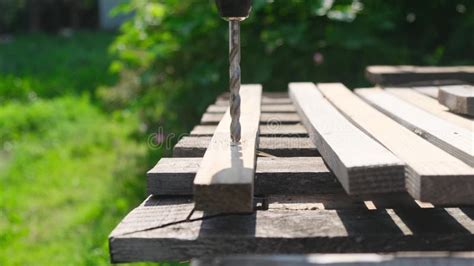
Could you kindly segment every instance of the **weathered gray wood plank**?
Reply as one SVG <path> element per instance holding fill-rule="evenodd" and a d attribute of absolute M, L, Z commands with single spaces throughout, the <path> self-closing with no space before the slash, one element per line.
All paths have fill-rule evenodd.
<path fill-rule="evenodd" d="M 289 254 L 322 253 L 385 252 L 406 251 L 474 251 L 474 223 L 464 212 L 457 208 L 405 209 L 379 209 L 375 210 L 353 209 L 330 210 L 320 209 L 307 209 L 289 210 L 284 205 L 278 208 L 270 206 L 269 210 L 246 215 L 210 215 L 197 211 L 191 214 L 194 204 L 185 199 L 180 200 L 176 198 L 167 199 L 151 197 L 133 211 L 114 229 L 109 238 L 109 244 L 112 261 L 117 262 L 184 260 L 194 258 L 241 254 Z"/>
<path fill-rule="evenodd" d="M 300 124 L 290 124 L 286 125 L 260 125 L 259 133 L 261 137 L 308 137 L 308 133 L 304 127 Z M 191 136 L 212 136 L 217 126 L 213 125 L 196 125 L 190 133 Z"/>
<path fill-rule="evenodd" d="M 320 155 L 315 146 L 309 138 L 289 137 L 259 137 L 258 151 L 274 156 L 281 157 L 292 157 L 315 156 Z M 173 150 L 173 157 L 202 157 L 204 154 L 208 146 L 211 139 L 210 137 L 183 137 L 175 146 Z"/>
<path fill-rule="evenodd" d="M 474 86 L 466 85 L 461 85 L 457 86 L 448 86 L 440 87 L 438 99 L 440 103 L 448 107 L 452 111 L 456 113 L 467 115 L 474 116 Z"/>
<path fill-rule="evenodd" d="M 461 116 L 451 113 L 448 108 L 441 104 L 436 100 L 430 97 L 409 88 L 392 88 L 388 87 L 390 88 L 385 88 L 385 90 L 403 100 L 437 116 L 447 121 L 474 132 L 474 119 Z"/>
<path fill-rule="evenodd" d="M 440 204 L 474 204 L 474 169 L 466 164 L 425 140 L 380 112 L 356 96 L 340 83 L 333 84 L 318 84 L 318 88 L 325 97 L 349 119 L 391 151 L 407 164 L 406 179 L 406 186 L 409 193 L 418 200 Z"/>
<path fill-rule="evenodd" d="M 411 266 L 415 265 L 420 266 L 438 266 L 442 265 L 463 266 L 470 266 L 474 265 L 474 252 L 461 252 L 457 253 L 443 252 L 408 252 L 406 253 L 373 254 L 368 253 L 360 254 L 321 254 L 299 255 L 245 255 L 223 256 L 215 258 L 199 259 L 192 260 L 191 266 L 291 266 L 325 266 L 329 265 L 348 266 L 359 266 L 363 265 L 370 266 Z"/>
<path fill-rule="evenodd" d="M 240 90 L 241 103 L 240 110 L 241 138 L 238 143 L 233 143 L 230 137 L 230 132 L 231 118 L 229 109 L 225 114 L 217 127 L 208 147 L 204 155 L 194 179 L 193 193 L 195 204 L 195 208 L 199 210 L 229 213 L 248 213 L 253 211 L 254 184 L 254 180 L 256 156 L 256 150 L 258 143 L 258 137 L 262 88 L 260 85 L 241 85 Z"/>
<path fill-rule="evenodd" d="M 276 158 L 268 157 L 257 158 L 255 177 L 255 195 L 279 195 L 324 194 L 342 192 L 344 191 L 333 175 L 326 167 L 321 157 L 280 157 Z M 150 195 L 193 195 L 193 181 L 202 158 L 162 158 L 153 169 L 147 173 L 147 190 Z"/>
<path fill-rule="evenodd" d="M 408 66 L 370 66 L 366 68 L 366 76 L 368 80 L 374 84 L 387 85 L 396 85 L 408 83 L 427 81 L 456 80 L 462 81 L 470 83 L 474 82 L 474 68 L 469 66 L 443 67 L 430 67 Z"/>
<path fill-rule="evenodd" d="M 260 119 L 260 124 L 268 124 L 276 126 L 283 124 L 292 124 L 300 122 L 300 118 L 297 113 L 262 113 Z M 201 119 L 201 124 L 206 125 L 214 125 L 219 123 L 223 116 L 223 114 L 215 113 L 205 113 Z"/>
<path fill-rule="evenodd" d="M 474 132 L 457 126 L 431 114 L 396 97 L 380 89 L 357 89 L 356 93 L 377 109 L 398 122 L 442 149 L 471 166 L 474 166 Z"/>
<path fill-rule="evenodd" d="M 353 125 L 343 116 L 322 96 L 313 83 L 290 83 L 289 88 L 290 95 L 313 141 L 327 164 L 334 173 L 348 194 L 380 193 L 400 191 L 405 190 L 404 177 L 404 166 L 401 161 L 385 148 Z"/>
<path fill-rule="evenodd" d="M 292 101 L 286 96 L 285 98 L 281 98 L 263 97 L 262 100 L 262 106 L 271 105 L 281 105 L 292 104 Z M 228 99 L 217 99 L 215 103 L 215 105 L 222 106 L 227 106 L 230 104 L 229 103 Z"/>
<path fill-rule="evenodd" d="M 281 105 L 262 105 L 261 108 L 261 112 L 264 113 L 292 113 L 297 112 L 292 104 L 283 104 Z M 225 113 L 228 107 L 228 105 L 215 105 L 215 104 L 209 106 L 206 111 L 208 113 Z"/>

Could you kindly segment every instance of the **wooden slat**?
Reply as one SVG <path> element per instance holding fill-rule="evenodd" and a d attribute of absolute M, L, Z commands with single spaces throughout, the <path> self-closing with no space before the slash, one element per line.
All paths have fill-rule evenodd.
<path fill-rule="evenodd" d="M 428 81 L 432 82 L 445 80 L 462 81 L 470 83 L 474 82 L 474 72 L 473 67 L 457 67 L 430 67 L 408 66 L 370 66 L 366 68 L 366 78 L 374 84 L 387 85 L 397 85 L 401 84 Z"/>
<path fill-rule="evenodd" d="M 314 156 L 318 156 L 319 154 L 315 145 L 311 142 L 309 138 L 283 137 L 260 137 L 259 140 L 258 151 L 274 156 L 281 157 L 291 157 Z M 173 157 L 202 157 L 204 154 L 210 142 L 211 138 L 209 137 L 183 137 L 175 146 L 173 152 Z"/>
<path fill-rule="evenodd" d="M 463 252 L 456 253 L 444 252 L 410 252 L 406 253 L 400 253 L 378 254 L 373 253 L 355 254 L 321 254 L 299 255 L 246 255 L 220 256 L 215 258 L 195 259 L 192 260 L 191 266 L 252 266 L 256 265 L 261 266 L 324 266 L 333 265 L 356 266 L 366 265 L 381 266 L 411 266 L 415 265 L 430 266 L 450 265 L 463 266 L 470 266 L 474 265 L 474 252 Z"/>
<path fill-rule="evenodd" d="M 440 103 L 448 107 L 452 111 L 461 114 L 467 115 L 474 116 L 474 86 L 465 85 L 463 86 L 448 86 L 440 87 L 439 94 L 438 98 Z"/>
<path fill-rule="evenodd" d="M 262 105 L 261 108 L 261 112 L 264 113 L 292 113 L 297 112 L 292 104 L 283 104 L 281 105 Z M 208 113 L 225 113 L 228 107 L 228 105 L 215 105 L 215 104 L 209 106 L 206 111 Z"/>
<path fill-rule="evenodd" d="M 348 118 L 396 155 L 407 164 L 406 179 L 407 190 L 415 198 L 422 201 L 443 204 L 474 204 L 474 169 L 430 143 L 375 109 L 355 95 L 341 84 L 318 84 L 318 87 L 325 97 Z"/>
<path fill-rule="evenodd" d="M 255 178 L 255 195 L 281 195 L 322 194 L 342 192 L 344 191 L 333 175 L 326 167 L 321 157 L 283 157 L 279 158 L 262 157 L 257 158 Z M 153 169 L 147 173 L 147 190 L 150 195 L 193 195 L 193 181 L 200 164 L 202 158 L 162 158 Z"/>
<path fill-rule="evenodd" d="M 270 124 L 275 125 L 300 123 L 300 118 L 297 113 L 262 113 L 260 119 L 260 124 Z M 201 119 L 201 124 L 206 125 L 214 125 L 219 123 L 223 116 L 223 114 L 215 113 L 205 113 Z"/>
<path fill-rule="evenodd" d="M 404 164 L 385 148 L 353 125 L 336 110 L 319 92 L 313 83 L 290 83 L 289 88 L 290 95 L 313 141 L 326 162 L 343 186 L 348 194 L 380 193 L 405 190 L 404 177 Z"/>
<path fill-rule="evenodd" d="M 398 122 L 442 149 L 471 166 L 474 166 L 474 133 L 468 130 L 455 125 L 437 117 L 390 94 L 379 89 L 359 89 L 355 91 L 369 103 L 379 110 Z"/>
<path fill-rule="evenodd" d="M 437 100 L 438 99 L 438 95 L 439 87 L 414 87 L 413 89 L 418 92 L 435 99 Z"/>
<path fill-rule="evenodd" d="M 277 105 L 292 104 L 292 102 L 288 97 L 284 98 L 273 98 L 266 97 L 262 98 L 262 106 L 271 105 Z M 215 103 L 215 105 L 223 106 L 227 106 L 229 105 L 229 101 L 227 100 L 221 99 L 217 99 Z"/>
<path fill-rule="evenodd" d="M 474 132 L 474 119 L 461 116 L 451 113 L 448 108 L 441 104 L 436 100 L 409 88 L 386 88 L 385 90 L 401 99 L 414 105 L 439 117 L 447 121 Z"/>
<path fill-rule="evenodd" d="M 261 137 L 308 137 L 308 134 L 305 128 L 300 124 L 289 124 L 287 125 L 260 125 L 260 129 L 259 132 Z M 212 136 L 217 126 L 213 125 L 196 125 L 190 133 L 191 136 Z"/>
<path fill-rule="evenodd" d="M 457 208 L 405 209 L 379 209 L 375 210 L 359 209 L 348 209 L 332 210 L 304 208 L 293 210 L 281 205 L 274 207 L 270 205 L 268 210 L 246 215 L 222 215 L 214 216 L 197 211 L 193 213 L 194 204 L 185 198 L 161 198 L 151 197 L 133 211 L 114 229 L 108 239 L 112 262 L 154 261 L 176 261 L 207 256 L 212 257 L 222 255 L 245 254 L 287 254 L 377 252 L 414 251 L 474 251 L 474 223 L 465 213 L 474 211 L 471 207 L 461 210 Z"/>
<path fill-rule="evenodd" d="M 256 154 L 256 150 L 258 143 L 258 137 L 261 99 L 262 89 L 260 85 L 243 85 L 240 89 L 241 104 L 240 111 L 241 139 L 239 143 L 232 143 L 230 136 L 230 128 L 231 120 L 230 111 L 227 111 L 218 126 L 205 153 L 195 177 L 194 182 L 194 193 L 195 206 L 197 210 L 201 210 L 226 213 L 248 213 L 253 211 L 254 181 Z"/>

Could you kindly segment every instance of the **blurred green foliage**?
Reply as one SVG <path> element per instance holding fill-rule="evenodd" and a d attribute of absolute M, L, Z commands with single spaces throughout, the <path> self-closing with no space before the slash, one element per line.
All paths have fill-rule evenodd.
<path fill-rule="evenodd" d="M 474 2 L 466 0 L 453 1 L 441 0 L 430 1 L 394 0 L 384 1 L 332 0 L 254 0 L 252 15 L 242 24 L 242 82 L 247 83 L 263 83 L 265 90 L 285 90 L 288 82 L 295 81 L 342 82 L 351 87 L 368 85 L 364 78 L 364 67 L 371 64 L 404 64 L 435 65 L 474 64 Z M 228 74 L 228 50 L 227 23 L 218 17 L 214 1 L 190 0 L 186 1 L 172 0 L 133 0 L 119 8 L 115 12 L 133 12 L 135 17 L 123 25 L 120 36 L 116 40 L 111 49 L 119 58 L 110 65 L 112 70 L 123 73 L 125 78 L 114 88 L 101 90 L 105 99 L 109 98 L 114 108 L 133 105 L 143 107 L 143 119 L 151 126 L 158 122 L 173 131 L 184 131 L 197 122 L 201 113 L 216 95 L 227 90 Z"/>

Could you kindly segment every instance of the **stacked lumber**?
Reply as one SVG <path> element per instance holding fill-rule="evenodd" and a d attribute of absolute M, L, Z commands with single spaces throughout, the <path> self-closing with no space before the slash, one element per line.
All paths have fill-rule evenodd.
<path fill-rule="evenodd" d="M 212 265 L 210 259 L 244 254 L 269 255 L 263 258 L 251 258 L 252 262 L 273 263 L 282 259 L 271 256 L 282 254 L 341 253 L 419 251 L 416 259 L 395 258 L 393 262 L 448 263 L 471 263 L 473 259 L 451 258 L 433 260 L 425 257 L 425 251 L 474 251 L 474 207 L 474 178 L 469 149 L 458 145 L 459 138 L 468 146 L 473 142 L 465 142 L 473 120 L 450 112 L 435 99 L 416 90 L 400 91 L 396 88 L 363 90 L 357 91 L 361 96 L 382 92 L 420 112 L 433 117 L 441 125 L 433 134 L 432 129 L 417 123 L 415 129 L 386 113 L 385 109 L 350 91 L 340 84 L 291 83 L 289 93 L 261 93 L 261 86 L 242 86 L 242 144 L 230 146 L 229 130 L 228 95 L 223 95 L 207 108 L 200 125 L 196 126 L 188 136 L 181 139 L 173 149 L 173 157 L 161 159 L 147 174 L 147 190 L 149 195 L 142 204 L 128 214 L 108 237 L 112 262 L 163 261 L 179 261 L 202 257 L 204 265 Z M 448 123 L 448 132 L 460 132 L 458 139 L 441 134 Z M 423 101 L 409 100 L 408 93 L 416 93 Z M 288 265 L 301 259 L 294 257 L 285 261 Z M 242 265 L 246 260 L 239 259 L 230 261 Z M 439 138 L 427 137 L 422 129 Z"/>
<path fill-rule="evenodd" d="M 467 115 L 474 116 L 474 87 L 467 85 L 463 85 L 461 86 L 447 86 L 440 88 L 439 92 L 438 99 L 440 103 L 446 106 L 452 111 L 456 113 Z"/>

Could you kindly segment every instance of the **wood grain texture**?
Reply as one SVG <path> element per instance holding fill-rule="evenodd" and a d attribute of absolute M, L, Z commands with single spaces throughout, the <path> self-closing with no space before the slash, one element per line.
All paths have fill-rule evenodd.
<path fill-rule="evenodd" d="M 356 93 L 377 109 L 435 145 L 441 148 L 450 154 L 471 166 L 474 166 L 474 133 L 466 129 L 457 126 L 431 114 L 396 97 L 380 89 L 357 89 Z"/>
<path fill-rule="evenodd" d="M 258 151 L 268 154 L 272 156 L 284 157 L 318 156 L 319 153 L 315 146 L 309 138 L 291 137 L 260 137 L 258 141 Z M 210 142 L 211 138 L 209 137 L 184 137 L 176 144 L 173 150 L 173 157 L 203 157 L 204 154 Z"/>
<path fill-rule="evenodd" d="M 300 124 L 290 124 L 286 125 L 260 125 L 259 133 L 261 137 L 308 137 L 308 133 L 304 127 Z M 217 126 L 213 125 L 196 125 L 190 133 L 191 136 L 212 136 Z"/>
<path fill-rule="evenodd" d="M 474 223 L 465 213 L 473 213 L 473 208 L 459 208 L 405 209 L 379 209 L 375 210 L 359 209 L 326 210 L 322 209 L 305 209 L 289 210 L 283 206 L 279 208 L 270 206 L 269 210 L 246 215 L 212 215 L 197 211 L 191 214 L 194 205 L 185 198 L 161 198 L 151 197 L 133 211 L 114 229 L 109 238 L 109 244 L 112 261 L 117 262 L 185 260 L 193 258 L 240 254 L 280 254 L 382 252 L 409 251 L 474 251 Z"/>
<path fill-rule="evenodd" d="M 332 84 L 318 84 L 318 88 L 325 97 L 349 119 L 387 148 L 407 164 L 406 179 L 407 190 L 414 198 L 422 201 L 440 204 L 474 204 L 474 169 L 463 162 L 430 143 L 388 117 L 356 96 L 343 85 L 338 83 Z"/>
<path fill-rule="evenodd" d="M 448 107 L 452 111 L 456 113 L 472 116 L 474 116 L 474 86 L 466 85 L 460 85 L 458 86 L 448 86 L 440 87 L 439 92 L 438 99 L 440 103 Z"/>
<path fill-rule="evenodd" d="M 446 67 L 430 67 L 408 66 L 368 66 L 366 69 L 366 78 L 374 84 L 385 85 L 396 85 L 408 83 L 427 81 L 434 82 L 434 81 L 451 80 L 456 80 L 470 83 L 474 83 L 474 72 L 473 67 L 466 66 Z"/>
<path fill-rule="evenodd" d="M 402 162 L 384 147 L 372 139 L 352 124 L 342 115 L 322 96 L 313 83 L 290 83 L 289 88 L 290 95 L 313 141 L 327 164 L 334 173 L 348 194 L 380 193 L 400 191 L 405 190 L 404 177 L 404 166 Z"/>
<path fill-rule="evenodd" d="M 192 261 L 191 266 L 291 266 L 326 266 L 330 265 L 347 266 L 359 266 L 363 265 L 370 266 L 411 266 L 415 265 L 422 266 L 438 266 L 443 265 L 470 266 L 474 265 L 474 252 L 461 252 L 457 253 L 443 252 L 408 252 L 406 253 L 400 253 L 378 254 L 372 253 L 355 254 L 320 254 L 298 255 L 245 255 L 221 256 L 216 258 L 194 259 Z"/>
<path fill-rule="evenodd" d="M 292 113 L 297 112 L 292 104 L 283 104 L 281 105 L 262 105 L 261 108 L 261 112 L 264 113 Z M 215 104 L 209 106 L 206 111 L 208 113 L 220 113 L 224 114 L 227 109 L 228 105 L 215 105 Z"/>
<path fill-rule="evenodd" d="M 277 105 L 292 104 L 292 100 L 287 97 L 283 98 L 263 97 L 262 100 L 262 108 L 263 106 L 272 105 Z M 217 99 L 215 103 L 215 105 L 222 106 L 227 106 L 230 104 L 229 103 L 228 99 Z"/>
<path fill-rule="evenodd" d="M 260 119 L 260 124 L 268 124 L 276 126 L 284 124 L 292 124 L 300 122 L 300 118 L 297 113 L 262 113 Z M 221 120 L 224 114 L 214 113 L 205 113 L 201 119 L 201 124 L 206 125 L 213 125 L 218 124 Z"/>
<path fill-rule="evenodd" d="M 409 88 L 393 88 L 389 87 L 384 89 L 385 90 L 401 99 L 443 119 L 447 121 L 474 132 L 474 119 L 458 115 L 451 113 L 447 107 L 441 104 L 436 100 L 430 97 Z"/>
<path fill-rule="evenodd" d="M 293 195 L 324 194 L 342 192 L 344 191 L 333 175 L 324 164 L 321 157 L 280 157 L 276 158 L 268 157 L 257 158 L 255 177 L 255 195 Z M 147 173 L 147 190 L 150 195 L 193 195 L 193 181 L 200 164 L 202 158 L 162 158 L 153 169 Z"/>
<path fill-rule="evenodd" d="M 239 143 L 232 143 L 230 136 L 230 132 L 231 118 L 229 109 L 225 114 L 218 126 L 203 157 L 194 180 L 193 192 L 196 210 L 200 210 L 224 213 L 248 213 L 253 211 L 254 181 L 256 154 L 256 150 L 258 143 L 258 137 L 262 88 L 260 85 L 242 85 L 240 89 L 241 104 L 240 111 L 241 139 Z"/>

